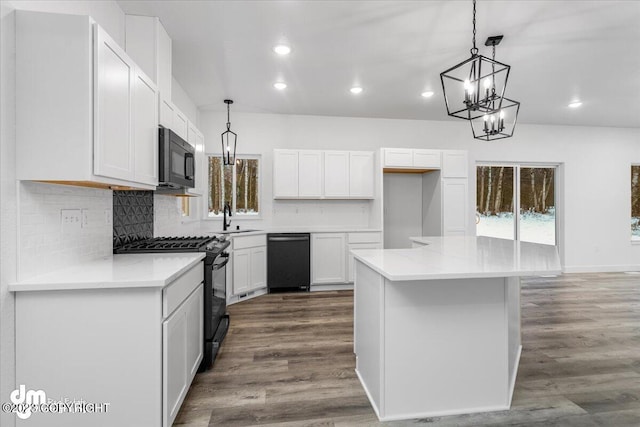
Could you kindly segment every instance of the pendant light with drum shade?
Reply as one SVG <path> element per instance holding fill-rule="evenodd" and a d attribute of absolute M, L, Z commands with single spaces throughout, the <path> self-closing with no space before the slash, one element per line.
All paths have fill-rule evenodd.
<path fill-rule="evenodd" d="M 501 139 L 512 136 L 520 103 L 504 97 L 510 70 L 510 66 L 495 60 L 495 46 L 499 44 L 503 37 L 502 35 L 489 37 L 484 45 L 493 47 L 493 58 L 488 58 L 479 54 L 476 45 L 476 0 L 473 0 L 473 30 L 471 54 L 469 58 L 446 70 L 440 74 L 447 112 L 449 116 L 471 121 L 474 138 L 485 140 Z M 477 119 L 480 123 L 479 128 L 474 126 Z M 505 123 L 510 123 L 508 127 Z"/>
<path fill-rule="evenodd" d="M 223 101 L 227 106 L 227 130 L 221 134 L 222 144 L 222 150 L 223 166 L 232 165 L 235 163 L 236 149 L 237 138 L 237 134 L 230 130 L 230 105 L 233 104 L 233 100 L 227 99 Z"/>

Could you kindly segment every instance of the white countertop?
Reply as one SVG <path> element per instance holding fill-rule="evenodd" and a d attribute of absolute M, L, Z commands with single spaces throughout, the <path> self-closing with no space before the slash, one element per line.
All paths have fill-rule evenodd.
<path fill-rule="evenodd" d="M 354 257 L 390 280 L 395 281 L 495 277 L 560 274 L 561 266 L 556 247 L 554 246 L 485 237 L 465 237 L 413 237 L 409 240 L 427 245 L 422 247 L 407 249 L 364 249 L 352 251 Z"/>
<path fill-rule="evenodd" d="M 161 287 L 168 285 L 203 259 L 205 253 L 189 253 L 135 254 L 115 255 L 87 262 L 80 265 L 69 267 L 9 285 L 9 291 L 17 292 L 22 291 L 36 291 L 86 289 Z"/>
<path fill-rule="evenodd" d="M 381 229 L 371 229 L 340 227 L 270 227 L 265 229 L 243 232 L 241 227 L 240 232 L 235 232 L 236 230 L 232 228 L 234 232 L 226 234 L 229 238 L 266 234 L 269 233 L 349 233 L 372 232 L 381 232 Z M 218 235 L 222 234 L 222 231 L 208 231 L 203 234 L 210 235 Z"/>

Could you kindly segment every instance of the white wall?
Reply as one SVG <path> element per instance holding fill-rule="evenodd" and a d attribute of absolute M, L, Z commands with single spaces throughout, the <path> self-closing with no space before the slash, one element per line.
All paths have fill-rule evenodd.
<path fill-rule="evenodd" d="M 198 110 L 196 106 L 190 98 L 176 79 L 172 77 L 171 100 L 174 105 L 187 116 L 188 119 L 198 127 Z"/>
<path fill-rule="evenodd" d="M 640 269 L 640 245 L 630 245 L 630 164 L 640 162 L 640 129 L 592 127 L 532 125 L 519 124 L 514 138 L 488 143 L 475 140 L 471 137 L 468 123 L 464 121 L 427 121 L 280 115 L 231 112 L 232 129 L 238 133 L 238 154 L 263 154 L 262 202 L 265 209 L 264 220 L 252 223 L 251 227 L 263 228 L 279 222 L 278 206 L 282 203 L 272 200 L 271 185 L 272 149 L 277 148 L 375 150 L 381 147 L 398 147 L 456 149 L 468 150 L 471 163 L 486 161 L 519 162 L 550 162 L 563 164 L 565 209 L 557 213 L 564 224 L 561 240 L 565 242 L 562 248 L 567 271 L 583 271 Z M 219 153 L 219 135 L 226 122 L 226 112 L 201 112 L 199 129 L 204 133 L 208 152 Z M 475 206 L 475 173 L 470 178 L 470 206 Z M 203 225 L 211 230 L 220 225 Z"/>

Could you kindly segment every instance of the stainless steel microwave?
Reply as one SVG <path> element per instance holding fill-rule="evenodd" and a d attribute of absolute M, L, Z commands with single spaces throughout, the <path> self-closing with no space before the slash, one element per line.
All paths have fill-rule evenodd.
<path fill-rule="evenodd" d="M 178 189 L 181 188 L 193 188 L 195 184 L 195 163 L 194 159 L 195 151 L 194 147 L 168 128 L 159 127 L 159 187 Z"/>

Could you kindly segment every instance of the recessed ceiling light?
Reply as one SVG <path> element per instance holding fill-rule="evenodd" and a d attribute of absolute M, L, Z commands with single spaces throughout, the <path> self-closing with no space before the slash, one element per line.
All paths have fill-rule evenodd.
<path fill-rule="evenodd" d="M 577 108 L 581 106 L 582 104 L 582 102 L 578 101 L 574 101 L 570 103 L 569 102 L 568 107 L 573 108 Z"/>
<path fill-rule="evenodd" d="M 287 86 L 284 82 L 277 82 L 273 85 L 276 89 L 280 90 L 284 90 Z"/>
<path fill-rule="evenodd" d="M 422 93 L 421 92 L 421 96 L 425 98 L 428 98 L 434 95 L 434 92 L 432 91 L 426 91 Z"/>
<path fill-rule="evenodd" d="M 278 45 L 273 48 L 274 52 L 280 55 L 287 55 L 291 52 L 291 48 L 289 46 L 285 45 Z"/>
<path fill-rule="evenodd" d="M 352 87 L 350 90 L 350 92 L 354 94 L 358 94 L 362 92 L 364 88 L 360 87 L 355 86 L 357 87 Z"/>

